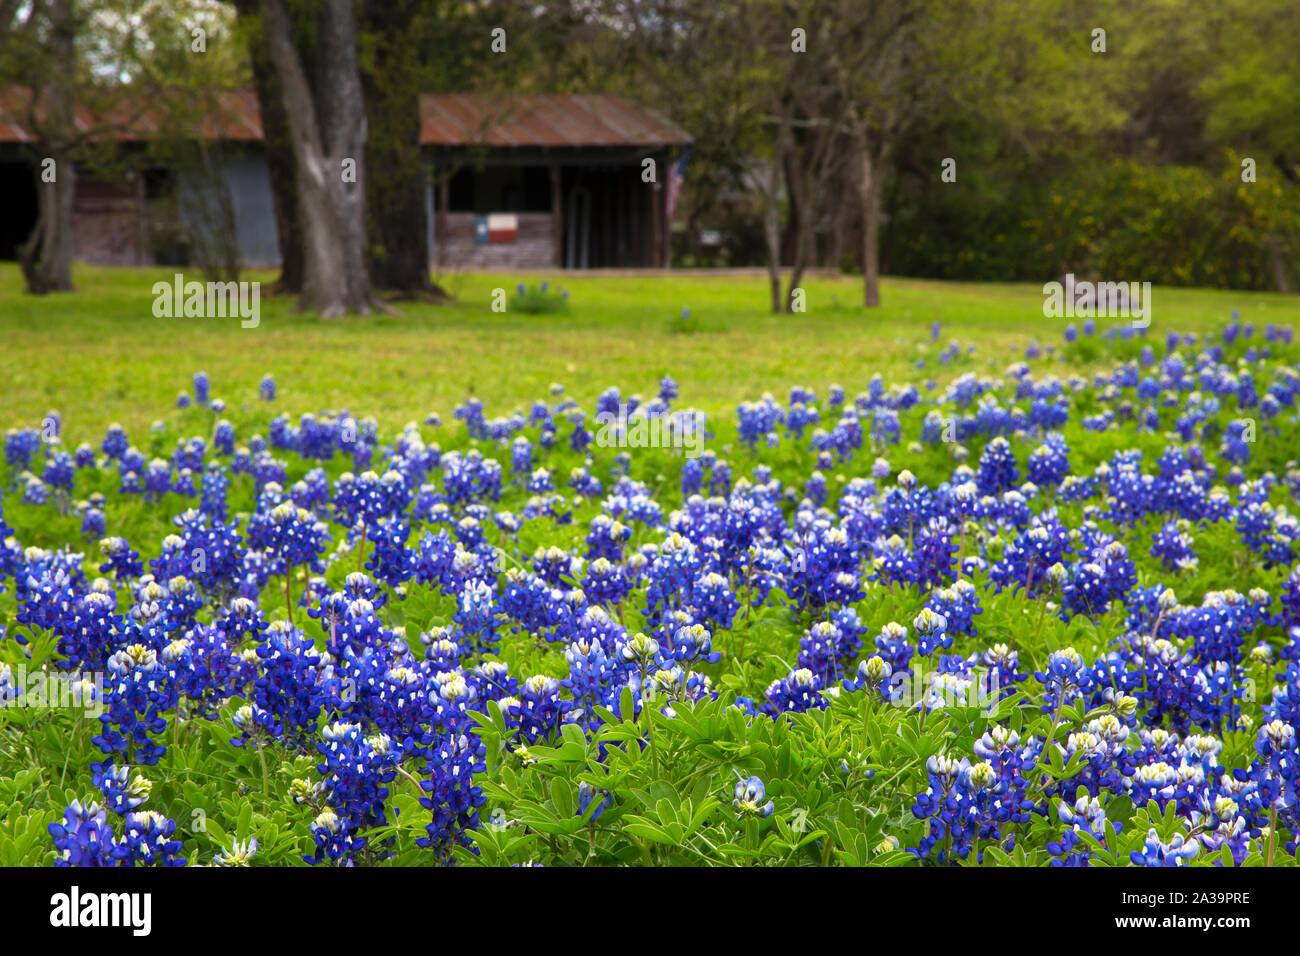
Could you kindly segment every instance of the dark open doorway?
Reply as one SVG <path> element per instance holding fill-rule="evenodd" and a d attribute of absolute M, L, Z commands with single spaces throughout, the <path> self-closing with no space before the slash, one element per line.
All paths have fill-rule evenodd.
<path fill-rule="evenodd" d="M 38 205 L 34 168 L 31 164 L 18 161 L 0 161 L 0 195 L 4 196 L 4 214 L 0 216 L 0 260 L 18 260 L 18 247 L 31 235 L 37 221 Z"/>

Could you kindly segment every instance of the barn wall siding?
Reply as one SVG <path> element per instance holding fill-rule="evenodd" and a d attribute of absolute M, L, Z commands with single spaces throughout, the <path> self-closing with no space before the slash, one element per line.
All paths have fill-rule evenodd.
<path fill-rule="evenodd" d="M 125 188 L 112 186 L 86 178 L 77 181 L 73 212 L 74 260 L 90 264 L 108 266 L 149 265 L 157 262 L 156 250 L 142 246 L 141 204 L 135 193 Z M 263 156 L 248 155 L 228 159 L 225 164 L 224 174 L 233 204 L 241 266 L 245 268 L 274 268 L 280 265 L 280 253 L 268 170 Z M 179 183 L 180 201 L 185 228 L 193 232 L 209 228 L 200 216 L 188 213 L 197 203 L 196 191 L 208 188 L 185 175 Z"/>
<path fill-rule="evenodd" d="M 555 264 L 551 213 L 518 213 L 518 237 L 514 243 L 481 244 L 476 241 L 476 216 L 472 213 L 453 213 L 447 213 L 447 233 L 443 250 L 442 262 L 445 269 L 524 270 L 548 269 Z M 434 243 L 438 244 L 440 238 L 434 235 Z"/>
<path fill-rule="evenodd" d="M 227 164 L 226 175 L 233 202 L 237 227 L 237 238 L 242 266 L 250 268 L 278 268 L 281 260 L 269 172 L 264 158 L 256 155 L 236 159 Z"/>
<path fill-rule="evenodd" d="M 280 254 L 268 166 L 261 155 L 238 155 L 223 159 L 222 173 L 234 212 L 236 241 L 241 268 L 277 268 L 280 264 Z M 195 234 L 218 228 L 218 205 L 211 185 L 194 176 L 183 176 L 179 184 L 182 213 L 187 229 Z"/>
<path fill-rule="evenodd" d="M 569 267 L 642 266 L 656 265 L 660 257 L 655 244 L 658 193 L 625 192 L 622 178 L 637 173 L 609 167 L 587 170 L 579 167 L 564 172 L 559 229 L 551 212 L 518 212 L 519 232 L 515 243 L 477 243 L 475 213 L 446 212 L 447 237 L 437 236 L 436 180 L 426 187 L 426 207 L 431 213 L 429 225 L 431 268 L 447 270 L 544 270 L 556 267 L 558 252 Z M 154 249 L 142 247 L 138 200 L 128 193 L 107 194 L 79 181 L 76 213 L 76 259 L 98 265 L 155 264 Z M 263 156 L 248 153 L 226 159 L 224 171 L 234 209 L 241 265 L 246 268 L 278 268 L 281 259 L 268 170 Z M 188 177 L 180 178 L 181 207 L 192 205 L 198 184 Z M 576 234 L 571 206 L 579 194 L 585 197 L 586 216 Z M 190 231 L 205 229 L 202 218 L 181 213 Z M 590 256 L 580 255 L 584 235 Z"/>
<path fill-rule="evenodd" d="M 72 217 L 73 258 L 77 261 L 106 266 L 131 266 L 141 264 L 139 204 L 134 194 L 99 182 L 81 179 L 76 182 Z"/>

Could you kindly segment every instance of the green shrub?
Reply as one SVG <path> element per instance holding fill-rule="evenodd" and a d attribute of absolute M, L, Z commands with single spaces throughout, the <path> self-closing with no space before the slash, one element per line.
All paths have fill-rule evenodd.
<path fill-rule="evenodd" d="M 509 299 L 509 307 L 511 311 L 519 311 L 531 314 L 550 314 L 567 312 L 569 305 L 567 290 L 550 288 L 548 281 L 543 281 L 536 288 L 530 287 L 521 282 L 517 287 L 516 294 Z"/>
<path fill-rule="evenodd" d="M 698 320 L 692 317 L 689 308 L 683 308 L 679 315 L 671 317 L 668 321 L 668 328 L 671 333 L 684 334 L 693 333 L 699 329 L 699 325 Z"/>
<path fill-rule="evenodd" d="M 1006 191 L 933 190 L 907 195 L 883 240 L 887 272 L 952 279 L 1048 281 L 1070 271 L 1080 276 L 1181 286 L 1204 286 L 1264 290 L 1275 289 L 1274 245 L 1294 281 L 1300 266 L 1300 191 L 1262 172 L 1257 183 L 1240 182 L 1240 157 L 1229 153 L 1219 174 L 1195 167 L 1149 166 L 1129 161 L 1069 168 L 1047 178 L 1024 171 Z"/>

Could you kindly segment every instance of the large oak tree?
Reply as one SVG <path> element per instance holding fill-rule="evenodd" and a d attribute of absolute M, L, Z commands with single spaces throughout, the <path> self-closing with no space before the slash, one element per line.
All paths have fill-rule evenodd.
<path fill-rule="evenodd" d="M 369 313 L 374 304 L 366 256 L 366 160 L 365 153 L 366 117 L 357 54 L 355 12 L 352 0 L 322 0 L 314 24 L 311 74 L 295 41 L 294 25 L 284 0 L 260 0 L 259 5 L 267 42 L 267 57 L 280 84 L 295 162 L 298 220 L 302 235 L 303 271 L 300 307 L 320 312 L 324 317 L 339 317 L 350 311 Z"/>

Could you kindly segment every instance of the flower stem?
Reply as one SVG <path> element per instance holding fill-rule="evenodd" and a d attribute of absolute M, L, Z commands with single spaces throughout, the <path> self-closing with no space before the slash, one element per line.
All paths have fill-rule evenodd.
<path fill-rule="evenodd" d="M 263 793 L 266 800 L 270 801 L 269 775 L 265 755 L 265 743 L 259 743 L 258 750 L 261 766 L 263 782 Z"/>
<path fill-rule="evenodd" d="M 291 626 L 295 626 L 291 593 L 291 584 L 293 569 L 292 565 L 288 565 L 286 568 L 285 585 L 286 607 L 288 615 L 288 619 Z"/>
<path fill-rule="evenodd" d="M 1270 832 L 1265 865 L 1271 868 L 1273 865 L 1276 842 L 1276 821 L 1277 813 L 1275 804 L 1270 810 L 1270 821 L 1269 826 Z"/>

